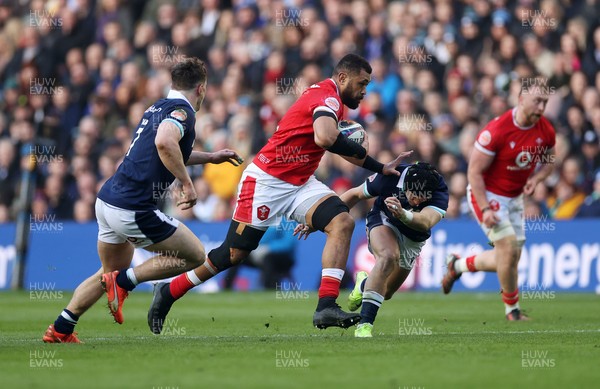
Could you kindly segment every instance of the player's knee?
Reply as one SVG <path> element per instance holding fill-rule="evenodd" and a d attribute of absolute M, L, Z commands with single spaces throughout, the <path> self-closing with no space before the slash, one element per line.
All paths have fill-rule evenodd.
<path fill-rule="evenodd" d="M 379 262 L 385 275 L 389 274 L 395 267 L 399 262 L 400 254 L 396 250 L 390 249 L 385 248 L 385 249 L 378 251 L 376 260 Z"/>
<path fill-rule="evenodd" d="M 244 261 L 248 258 L 250 252 L 248 251 L 233 248 L 231 249 L 230 250 L 230 259 L 232 266 L 236 266 Z"/>
<path fill-rule="evenodd" d="M 265 232 L 247 225 L 241 224 L 233 220 L 224 242 L 217 248 L 212 250 L 208 255 L 212 264 L 216 267 L 219 272 L 225 270 L 242 262 L 248 257 L 249 253 L 258 247 L 260 241 Z"/>

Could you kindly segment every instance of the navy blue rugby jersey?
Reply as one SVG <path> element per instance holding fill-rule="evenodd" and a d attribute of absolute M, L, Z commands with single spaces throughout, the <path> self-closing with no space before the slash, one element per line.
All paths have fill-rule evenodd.
<path fill-rule="evenodd" d="M 107 180 L 98 193 L 98 198 L 114 206 L 129 210 L 151 210 L 156 209 L 158 200 L 164 198 L 164 194 L 175 179 L 174 175 L 165 167 L 160 158 L 155 143 L 155 139 L 159 125 L 164 121 L 172 122 L 180 129 L 182 136 L 179 142 L 180 147 L 185 163 L 190 157 L 195 139 L 195 111 L 187 99 L 180 92 L 171 90 L 166 99 L 159 100 L 146 110 L 133 136 L 133 140 L 122 162 L 113 176 Z"/>
<path fill-rule="evenodd" d="M 386 198 L 393 196 L 399 199 L 404 209 L 419 212 L 424 208 L 429 207 L 437 211 L 444 217 L 448 206 L 449 195 L 447 186 L 442 176 L 439 175 L 438 189 L 434 191 L 430 199 L 422 203 L 417 207 L 412 207 L 407 200 L 406 195 L 403 189 L 405 176 L 411 164 L 402 164 L 396 168 L 401 173 L 400 177 L 393 175 L 374 174 L 367 179 L 363 185 L 363 192 L 368 198 L 377 197 L 373 207 L 367 217 L 367 227 L 370 228 L 381 224 L 381 212 L 385 215 L 387 221 L 397 228 L 403 235 L 414 241 L 421 242 L 427 240 L 431 235 L 431 231 L 420 231 L 410 228 L 397 218 L 393 217 L 384 202 Z"/>

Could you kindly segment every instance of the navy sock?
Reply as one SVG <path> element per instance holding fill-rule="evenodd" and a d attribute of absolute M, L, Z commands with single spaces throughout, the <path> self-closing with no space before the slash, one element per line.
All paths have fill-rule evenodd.
<path fill-rule="evenodd" d="M 360 323 L 368 323 L 373 324 L 375 320 L 379 308 L 384 301 L 384 297 L 378 293 L 373 291 L 365 291 L 363 294 L 363 300 L 361 312 L 361 319 Z"/>
<path fill-rule="evenodd" d="M 333 297 L 321 297 L 323 298 L 319 298 L 318 303 L 316 310 L 317 312 L 329 307 L 334 306 L 336 299 Z"/>
<path fill-rule="evenodd" d="M 131 291 L 136 287 L 127 276 L 127 269 L 122 269 L 119 273 L 116 278 L 117 285 L 122 288 L 128 291 Z"/>
<path fill-rule="evenodd" d="M 363 300 L 362 308 L 360 313 L 361 317 L 360 323 L 368 323 L 373 324 L 375 320 L 379 308 L 380 307 L 375 304 L 370 302 L 364 302 Z"/>
<path fill-rule="evenodd" d="M 54 323 L 54 327 L 57 332 L 64 334 L 69 334 L 73 333 L 75 325 L 77 324 L 79 317 L 70 311 L 65 308 L 62 313 L 58 317 Z"/>

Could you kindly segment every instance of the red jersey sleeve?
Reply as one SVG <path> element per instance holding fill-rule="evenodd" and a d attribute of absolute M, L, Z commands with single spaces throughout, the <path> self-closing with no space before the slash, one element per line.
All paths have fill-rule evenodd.
<path fill-rule="evenodd" d="M 315 93 L 309 108 L 314 118 L 317 113 L 331 114 L 337 121 L 341 120 L 343 116 L 343 105 L 339 96 L 337 93 L 337 88 L 334 84 L 334 89 L 324 88 L 320 87 L 319 92 Z M 319 85 L 313 85 L 308 89 L 315 87 L 319 88 Z"/>
<path fill-rule="evenodd" d="M 475 142 L 475 148 L 487 155 L 494 156 L 502 148 L 503 144 L 503 137 L 501 131 L 499 131 L 497 123 L 499 118 L 496 118 L 489 123 L 478 135 Z"/>

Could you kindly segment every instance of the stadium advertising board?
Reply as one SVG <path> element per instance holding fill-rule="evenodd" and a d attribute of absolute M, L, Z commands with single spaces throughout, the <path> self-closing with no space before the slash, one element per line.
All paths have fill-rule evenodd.
<path fill-rule="evenodd" d="M 521 291 L 568 291 L 600 293 L 600 240 L 597 233 L 598 221 L 585 221 L 551 222 L 553 226 L 542 231 L 529 230 L 519 267 L 519 280 Z M 64 222 L 60 230 L 32 230 L 25 281 L 25 289 L 34 289 L 41 285 L 50 285 L 55 290 L 72 290 L 86 277 L 98 269 L 99 261 L 96 250 L 97 228 L 96 223 L 84 224 Z M 445 258 L 447 254 L 472 255 L 488 247 L 483 235 L 476 224 L 471 221 L 446 221 L 436 227 L 403 289 L 437 291 L 445 269 Z M 301 285 L 301 290 L 317 290 L 320 277 L 320 266 L 322 249 L 325 240 L 323 234 L 315 233 L 306 241 L 299 242 L 296 248 L 296 263 L 292 272 L 293 280 L 285 280 L 294 285 Z M 9 289 L 16 256 L 14 242 L 15 224 L 0 225 L 0 289 Z M 367 248 L 363 223 L 357 223 L 353 238 L 349 263 L 349 269 L 370 270 L 374 260 Z M 499 285 L 495 273 L 464 273 L 453 291 L 499 291 Z M 207 252 L 219 245 L 227 230 L 228 224 L 191 222 L 188 226 L 198 235 L 205 245 Z M 252 290 L 258 288 L 259 271 L 249 268 L 244 268 L 239 272 L 236 284 L 237 289 Z M 195 289 L 199 291 L 217 291 L 223 274 L 212 281 Z M 134 264 L 140 263 L 152 254 L 142 250 L 136 250 Z M 149 290 L 151 285 L 141 285 L 140 289 Z"/>

